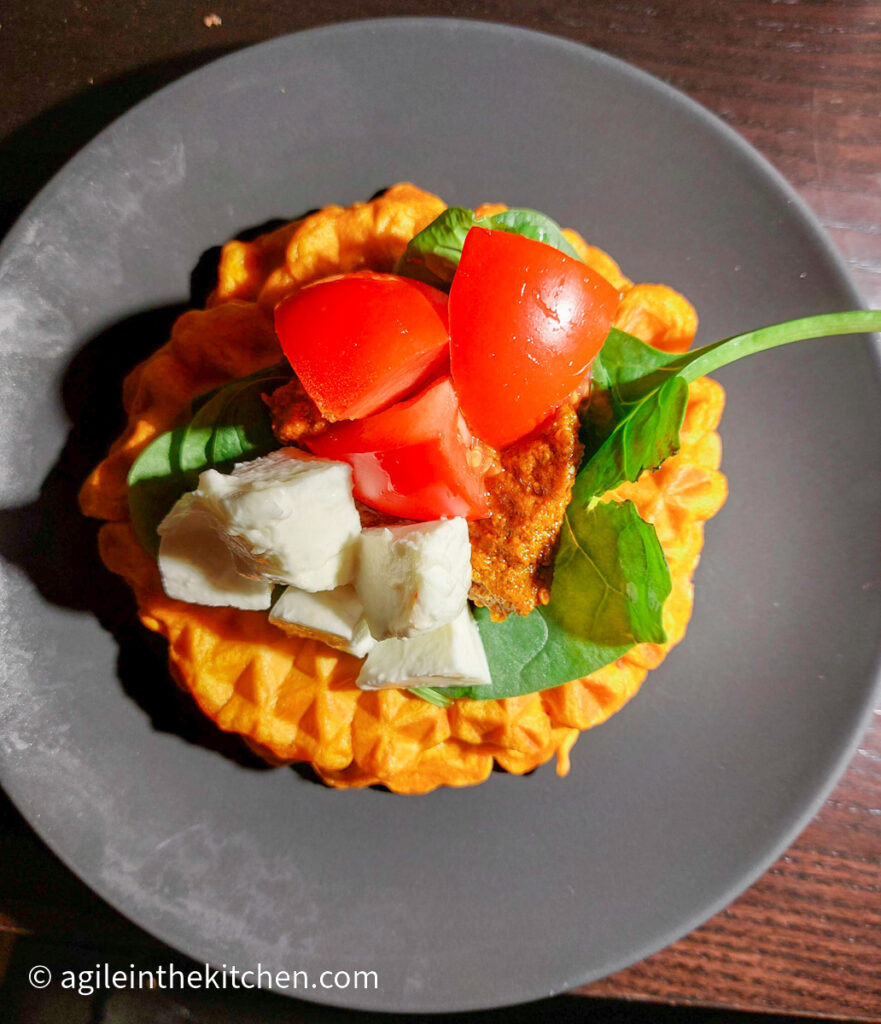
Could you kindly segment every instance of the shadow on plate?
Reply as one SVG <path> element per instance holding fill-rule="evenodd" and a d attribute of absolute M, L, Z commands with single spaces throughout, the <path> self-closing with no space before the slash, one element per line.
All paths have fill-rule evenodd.
<path fill-rule="evenodd" d="M 156 686 L 156 679 L 169 680 L 164 640 L 140 626 L 133 596 L 123 581 L 109 573 L 98 558 L 97 524 L 79 514 L 77 496 L 81 484 L 126 425 L 120 399 L 124 376 L 168 337 L 175 319 L 188 308 L 202 308 L 215 282 L 220 246 L 205 251 L 190 277 L 190 302 L 141 311 L 110 327 L 86 343 L 69 363 L 62 381 L 61 398 L 72 427 L 53 468 L 43 482 L 36 502 L 0 510 L 0 557 L 24 570 L 47 601 L 61 607 L 93 613 L 119 644 L 118 677 L 124 691 L 145 711 L 154 728 L 224 755 L 244 767 L 255 770 L 271 769 L 236 735 L 221 732 L 199 711 L 189 694 L 172 685 Z M 38 116 L 0 142 L 1 177 L 10 185 L 0 202 L 0 236 L 5 233 L 30 200 L 75 153 L 120 114 L 183 75 L 239 48 L 230 44 L 151 64 L 90 88 Z M 290 220 L 290 216 L 243 229 L 234 236 L 247 241 Z M 309 765 L 294 765 L 293 770 L 304 780 L 320 782 Z"/>
<path fill-rule="evenodd" d="M 78 492 L 84 480 L 126 425 L 121 403 L 122 383 L 128 372 L 167 339 L 175 319 L 188 308 L 202 307 L 216 279 L 219 246 L 204 252 L 190 278 L 191 302 L 144 311 L 131 316 L 99 333 L 78 351 L 63 374 L 60 397 L 72 427 L 55 464 L 43 482 L 36 502 L 0 510 L 0 557 L 24 570 L 47 602 L 57 606 L 92 613 L 115 638 L 119 647 L 117 674 L 124 691 L 147 713 L 154 728 L 217 752 L 252 770 L 270 770 L 270 766 L 251 751 L 237 735 L 222 732 L 199 711 L 189 694 L 172 685 L 167 669 L 165 640 L 145 629 L 137 618 L 134 597 L 127 586 L 103 566 L 98 555 L 97 524 L 79 512 Z M 285 221 L 276 219 L 237 235 L 243 239 L 273 228 Z M 310 769 L 299 769 L 301 777 L 318 781 Z M 158 678 L 169 684 L 156 686 Z"/>
<path fill-rule="evenodd" d="M 89 87 L 33 118 L 0 141 L 0 177 L 4 185 L 0 202 L 0 238 L 4 235 L 27 204 L 69 159 L 113 121 L 139 102 L 188 73 L 239 48 L 235 45 L 213 47 L 148 64 L 119 76 Z"/>

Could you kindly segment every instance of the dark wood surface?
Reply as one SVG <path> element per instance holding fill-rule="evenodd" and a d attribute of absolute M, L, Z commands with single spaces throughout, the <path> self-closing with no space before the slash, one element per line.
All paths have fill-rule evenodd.
<path fill-rule="evenodd" d="M 160 86 L 231 49 L 300 28 L 356 17 L 427 14 L 479 17 L 547 31 L 608 51 L 657 75 L 708 106 L 768 157 L 811 206 L 841 251 L 867 304 L 881 308 L 881 5 L 853 0 L 713 0 L 474 2 L 363 0 L 305 0 L 297 4 L 212 0 L 134 0 L 130 3 L 9 0 L 0 9 L 0 231 L 5 229 L 49 176 L 112 118 Z M 809 828 L 763 878 L 725 911 L 674 945 L 632 968 L 578 991 L 587 998 L 610 997 L 881 1021 L 881 706 L 848 771 Z M 0 933 L 30 933 L 60 941 L 127 948 L 150 941 L 73 880 L 8 809 L 0 817 Z"/>

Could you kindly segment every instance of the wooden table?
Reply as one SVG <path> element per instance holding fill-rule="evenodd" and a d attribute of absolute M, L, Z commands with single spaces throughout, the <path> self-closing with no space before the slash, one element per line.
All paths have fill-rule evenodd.
<path fill-rule="evenodd" d="M 461 15 L 511 22 L 595 46 L 652 72 L 714 110 L 770 159 L 807 200 L 842 252 L 867 303 L 881 308 L 881 5 L 857 0 L 651 0 L 507 0 L 485 0 L 459 5 L 449 1 L 313 0 L 290 7 L 242 0 L 136 0 L 131 4 L 7 0 L 0 14 L 0 137 L 7 137 L 0 149 L 0 230 L 5 230 L 26 202 L 63 162 L 112 118 L 151 91 L 228 50 L 278 34 L 349 17 L 426 14 Z M 761 880 L 725 911 L 668 949 L 612 977 L 579 990 L 579 994 L 881 1021 L 881 707 L 851 766 L 810 827 Z M 8 808 L 0 810 L 0 929 L 131 945 L 144 939 L 61 868 Z"/>

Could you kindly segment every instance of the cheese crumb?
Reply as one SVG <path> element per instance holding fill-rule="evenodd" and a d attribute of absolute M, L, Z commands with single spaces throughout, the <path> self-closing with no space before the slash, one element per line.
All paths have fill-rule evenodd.
<path fill-rule="evenodd" d="M 332 647 L 360 657 L 365 656 L 375 645 L 364 618 L 363 608 L 352 585 L 346 585 L 331 591 L 310 593 L 291 586 L 287 588 L 273 605 L 269 617 L 269 621 L 291 635 L 308 637 L 325 643 Z"/>
<path fill-rule="evenodd" d="M 434 631 L 408 639 L 390 638 L 378 643 L 368 654 L 357 680 L 357 685 L 364 690 L 410 687 L 442 687 L 488 685 L 491 681 L 487 659 L 476 624 L 467 606 L 454 621 Z"/>
<path fill-rule="evenodd" d="M 312 592 L 335 589 L 353 580 L 361 522 L 352 497 L 352 469 L 345 463 L 316 458 L 289 447 L 239 465 L 228 475 L 209 468 L 200 475 L 196 494 L 216 520 L 218 531 L 232 550 L 243 572 Z"/>
<path fill-rule="evenodd" d="M 362 530 L 360 553 L 354 583 L 372 635 L 378 640 L 394 637 L 410 637 L 429 632 L 453 621 L 465 608 L 471 581 L 471 551 L 466 519 L 454 518 L 446 520 L 389 527 L 375 527 Z"/>
<path fill-rule="evenodd" d="M 248 610 L 261 610 L 269 608 L 271 601 L 271 585 L 268 581 L 249 578 L 239 573 L 232 553 L 216 532 L 213 518 L 190 492 L 179 499 L 157 528 L 160 538 L 158 563 L 164 591 L 169 597 L 192 603 L 211 606 L 228 606 Z"/>

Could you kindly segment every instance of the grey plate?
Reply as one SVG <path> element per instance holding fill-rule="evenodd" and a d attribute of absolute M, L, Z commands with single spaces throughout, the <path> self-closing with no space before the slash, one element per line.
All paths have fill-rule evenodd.
<path fill-rule="evenodd" d="M 2 780 L 49 846 L 102 896 L 144 927 L 199 960 L 273 969 L 378 971 L 379 991 L 310 989 L 300 995 L 337 1005 L 404 1010 L 476 1009 L 568 990 L 643 957 L 698 925 L 756 878 L 804 826 L 848 759 L 871 704 L 881 603 L 877 524 L 881 500 L 881 405 L 874 353 L 864 339 L 811 343 L 757 357 L 719 373 L 731 396 L 723 427 L 730 502 L 709 526 L 689 635 L 622 714 L 578 741 L 569 778 L 559 780 L 550 765 L 525 778 L 497 774 L 481 787 L 405 799 L 382 791 L 332 792 L 289 770 L 264 770 L 207 727 L 172 690 L 161 653 L 135 624 L 123 591 L 94 559 L 94 531 L 74 511 L 75 487 L 117 426 L 103 406 L 116 398 L 120 368 L 163 340 L 171 305 L 187 301 L 190 274 L 203 252 L 250 225 L 331 202 L 349 203 L 408 178 L 462 206 L 493 198 L 542 209 L 611 251 L 635 280 L 664 280 L 689 295 L 702 313 L 702 342 L 765 322 L 859 305 L 841 265 L 810 214 L 764 161 L 708 113 L 661 83 L 610 58 L 555 38 L 475 22 L 416 19 L 346 24 L 283 38 L 229 56 L 164 90 L 113 124 L 67 166 L 32 204 L 3 246 L 0 471 L 2 482 Z"/>

